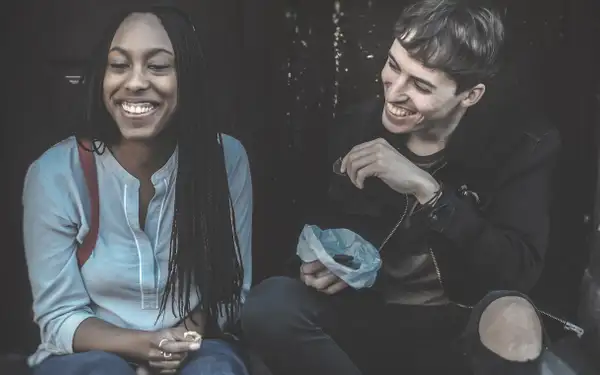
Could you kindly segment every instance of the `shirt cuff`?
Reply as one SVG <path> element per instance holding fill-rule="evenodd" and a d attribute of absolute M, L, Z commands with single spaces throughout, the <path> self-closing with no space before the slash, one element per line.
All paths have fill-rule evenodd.
<path fill-rule="evenodd" d="M 60 328 L 56 339 L 57 347 L 64 350 L 65 354 L 70 354 L 74 353 L 73 345 L 73 341 L 74 335 L 77 329 L 82 322 L 87 319 L 94 317 L 94 314 L 84 311 L 79 311 L 66 318 Z"/>

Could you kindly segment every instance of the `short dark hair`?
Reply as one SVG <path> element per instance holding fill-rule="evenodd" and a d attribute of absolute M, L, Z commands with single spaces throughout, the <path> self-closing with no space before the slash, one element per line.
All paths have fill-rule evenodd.
<path fill-rule="evenodd" d="M 504 27 L 499 12 L 481 0 L 420 0 L 406 8 L 394 26 L 394 36 L 409 53 L 414 58 L 420 61 L 427 67 L 444 71 L 457 83 L 457 92 L 462 92 L 495 75 L 499 67 L 499 54 L 504 41 Z"/>

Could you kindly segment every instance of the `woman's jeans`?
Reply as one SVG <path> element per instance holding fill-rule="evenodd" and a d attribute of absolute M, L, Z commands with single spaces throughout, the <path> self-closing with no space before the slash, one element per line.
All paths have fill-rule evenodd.
<path fill-rule="evenodd" d="M 92 351 L 60 356 L 49 357 L 39 365 L 33 368 L 33 375 L 135 375 L 137 371 L 126 360 L 114 354 L 100 351 Z M 205 339 L 198 351 L 190 353 L 186 361 L 177 374 L 181 375 L 249 375 L 242 356 L 232 344 L 223 340 Z"/>

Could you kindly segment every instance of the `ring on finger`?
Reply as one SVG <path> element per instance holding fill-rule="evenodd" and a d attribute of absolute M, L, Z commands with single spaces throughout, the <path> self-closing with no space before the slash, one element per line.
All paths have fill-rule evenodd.
<path fill-rule="evenodd" d="M 161 351 L 163 358 L 168 359 L 172 357 L 172 353 L 168 353 L 164 351 Z M 168 339 L 164 338 L 159 341 L 158 348 L 160 349 L 165 342 L 169 341 Z"/>
<path fill-rule="evenodd" d="M 160 340 L 158 346 L 159 350 L 161 348 L 164 343 L 169 341 L 168 339 L 164 338 Z"/>

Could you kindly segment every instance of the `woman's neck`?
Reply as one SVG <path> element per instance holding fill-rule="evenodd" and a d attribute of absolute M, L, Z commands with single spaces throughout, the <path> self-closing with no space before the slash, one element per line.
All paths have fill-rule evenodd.
<path fill-rule="evenodd" d="M 141 141 L 122 139 L 120 142 L 111 147 L 111 152 L 124 169 L 134 176 L 139 179 L 148 179 L 168 161 L 174 151 L 176 144 L 174 139 L 147 140 Z"/>

